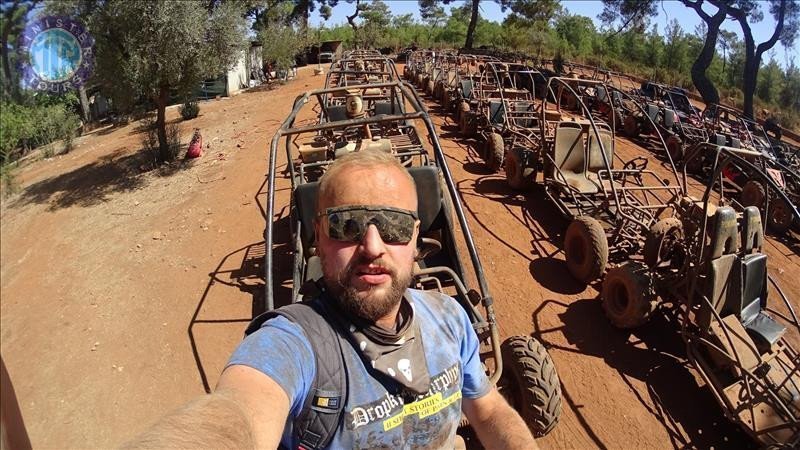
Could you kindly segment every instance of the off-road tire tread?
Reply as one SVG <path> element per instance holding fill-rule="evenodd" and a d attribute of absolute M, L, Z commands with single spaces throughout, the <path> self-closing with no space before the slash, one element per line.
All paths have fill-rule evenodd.
<path fill-rule="evenodd" d="M 505 376 L 512 375 L 515 382 L 521 381 L 518 388 L 523 404 L 521 416 L 536 437 L 540 437 L 549 433 L 558 423 L 562 409 L 562 398 L 560 382 L 554 363 L 543 345 L 538 341 L 528 336 L 511 336 L 500 346 L 503 356 Z M 511 375 L 505 371 L 512 371 Z"/>
<path fill-rule="evenodd" d="M 657 264 L 659 257 L 660 243 L 664 236 L 672 229 L 676 227 L 680 228 L 682 236 L 683 234 L 683 223 L 677 218 L 671 217 L 659 220 L 652 226 L 646 236 L 643 248 L 643 256 L 645 263 L 648 267 L 653 267 Z"/>
<path fill-rule="evenodd" d="M 616 327 L 622 329 L 632 329 L 643 325 L 649 320 L 657 305 L 657 297 L 654 290 L 651 279 L 648 275 L 648 269 L 641 263 L 633 261 L 613 268 L 608 271 L 601 290 L 601 306 L 608 320 Z M 607 299 L 609 282 L 614 280 L 619 273 L 625 273 L 634 284 L 632 292 L 642 294 L 635 297 L 640 300 L 622 316 L 617 316 L 610 310 Z"/>
<path fill-rule="evenodd" d="M 586 276 L 582 277 L 574 273 L 567 259 L 567 265 L 572 275 L 580 281 L 587 284 L 602 276 L 606 268 L 608 260 L 608 243 L 603 228 L 597 220 L 588 216 L 578 216 L 569 225 L 565 234 L 564 248 L 566 258 L 567 244 L 568 240 L 571 235 L 570 230 L 574 228 L 572 226 L 585 228 L 587 236 L 591 244 L 587 254 L 587 258 L 594 263 L 592 268 Z"/>
<path fill-rule="evenodd" d="M 496 133 L 490 133 L 486 142 L 486 163 L 489 169 L 494 173 L 498 172 L 503 166 L 505 158 L 505 145 L 502 136 Z"/>
<path fill-rule="evenodd" d="M 530 167 L 524 167 L 522 163 L 524 159 L 524 149 L 515 147 L 511 149 L 503 164 L 505 170 L 506 180 L 508 184 L 512 189 L 519 190 L 527 190 L 536 182 L 533 179 L 534 173 L 534 169 Z M 509 172 L 509 164 L 514 164 L 518 166 L 514 172 L 516 176 L 512 177 Z"/>

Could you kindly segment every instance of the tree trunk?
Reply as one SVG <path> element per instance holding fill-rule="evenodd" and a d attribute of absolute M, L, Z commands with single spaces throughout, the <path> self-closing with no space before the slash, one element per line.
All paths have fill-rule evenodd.
<path fill-rule="evenodd" d="M 753 119 L 753 99 L 757 83 L 757 77 L 760 64 L 760 55 L 755 56 L 753 49 L 754 45 L 752 39 L 746 41 L 746 54 L 743 77 L 743 115 L 749 119 Z"/>
<path fill-rule="evenodd" d="M 471 15 L 470 21 L 468 27 L 465 45 L 465 49 L 471 50 L 473 48 L 474 32 L 476 27 L 479 14 L 479 6 L 480 0 L 472 0 Z"/>
<path fill-rule="evenodd" d="M 750 25 L 747 21 L 748 16 L 746 11 L 740 8 L 731 9 L 731 14 L 740 24 L 744 36 L 745 48 L 745 61 L 743 77 L 743 93 L 744 97 L 743 108 L 743 114 L 746 118 L 753 119 L 753 108 L 754 104 L 753 99 L 757 83 L 758 71 L 760 67 L 762 54 L 772 48 L 778 41 L 784 27 L 784 22 L 787 10 L 791 5 L 785 0 L 781 0 L 778 11 L 775 29 L 772 36 L 767 41 L 760 43 L 756 49 Z"/>
<path fill-rule="evenodd" d="M 713 60 L 720 27 L 727 14 L 725 8 L 720 8 L 715 15 L 704 19 L 707 25 L 707 32 L 703 48 L 691 68 L 691 77 L 694 84 L 706 104 L 719 103 L 720 100 L 718 91 L 711 80 L 707 77 L 707 71 Z"/>
<path fill-rule="evenodd" d="M 79 96 L 79 102 L 81 107 L 82 119 L 85 125 L 92 121 L 91 120 L 90 107 L 85 87 L 84 85 L 81 85 L 78 90 Z"/>
<path fill-rule="evenodd" d="M 170 153 L 166 130 L 166 122 L 165 113 L 169 95 L 168 89 L 166 87 L 162 87 L 157 98 L 155 100 L 157 107 L 157 118 L 156 125 L 159 144 L 159 162 L 164 162 L 168 160 Z"/>

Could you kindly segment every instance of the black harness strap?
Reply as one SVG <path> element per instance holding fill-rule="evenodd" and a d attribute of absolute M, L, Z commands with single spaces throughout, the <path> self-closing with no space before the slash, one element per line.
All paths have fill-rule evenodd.
<path fill-rule="evenodd" d="M 256 332 L 267 320 L 280 316 L 285 317 L 301 327 L 310 343 L 316 359 L 316 374 L 300 414 L 293 422 L 293 431 L 299 443 L 298 450 L 317 450 L 326 447 L 331 441 L 341 421 L 344 403 L 347 397 L 347 379 L 340 335 L 326 318 L 328 315 L 321 301 L 313 301 L 291 304 L 275 310 L 266 312 L 253 319 L 245 331 L 246 336 Z"/>

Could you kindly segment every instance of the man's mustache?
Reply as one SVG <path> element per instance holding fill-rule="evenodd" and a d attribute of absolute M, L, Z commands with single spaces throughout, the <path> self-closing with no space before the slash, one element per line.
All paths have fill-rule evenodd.
<path fill-rule="evenodd" d="M 340 284 L 344 284 L 357 275 L 359 266 L 367 266 L 378 267 L 386 271 L 393 279 L 397 276 L 397 271 L 388 265 L 382 258 L 372 259 L 361 257 L 355 257 L 350 261 L 341 274 L 340 280 Z"/>

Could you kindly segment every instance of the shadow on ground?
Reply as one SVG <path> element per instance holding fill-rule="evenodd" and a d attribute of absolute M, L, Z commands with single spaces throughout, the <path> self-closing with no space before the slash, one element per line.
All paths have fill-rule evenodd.
<path fill-rule="evenodd" d="M 241 323 L 242 333 L 252 318 L 267 310 L 268 301 L 265 297 L 265 242 L 257 242 L 235 250 L 224 256 L 213 271 L 209 275 L 209 280 L 199 300 L 187 330 L 194 359 L 205 391 L 210 394 L 211 389 L 198 345 L 195 326 L 199 324 L 222 324 Z M 289 217 L 282 217 L 274 223 L 275 243 L 273 247 L 273 299 L 275 308 L 291 303 L 292 260 Z M 231 288 L 251 295 L 251 313 L 249 317 L 213 317 L 201 316 L 201 311 L 224 311 L 229 308 L 212 308 L 209 302 L 225 302 L 233 298 L 229 292 Z"/>
<path fill-rule="evenodd" d="M 662 306 L 647 324 L 633 332 L 616 329 L 605 319 L 598 299 L 584 299 L 567 304 L 554 300 L 545 301 L 532 315 L 534 331 L 532 335 L 543 343 L 547 348 L 601 358 L 620 375 L 637 399 L 663 426 L 674 448 L 752 448 L 751 441 L 737 426 L 727 420 L 709 389 L 699 383 L 686 357 L 685 346 L 679 334 L 680 324 L 674 310 Z M 600 448 L 606 447 L 590 429 L 581 412 L 582 405 L 576 404 L 567 393 L 563 398 Z M 539 315 L 548 316 L 553 313 L 542 314 L 546 308 L 556 308 L 562 325 L 553 329 L 541 329 Z M 552 333 L 561 333 L 571 346 L 558 345 L 551 337 Z M 645 384 L 647 390 L 644 396 L 634 384 L 634 380 Z M 625 423 L 626 417 L 619 417 L 620 425 Z"/>
<path fill-rule="evenodd" d="M 152 155 L 144 150 L 124 155 L 128 148 L 122 148 L 111 154 L 102 157 L 98 160 L 70 171 L 31 184 L 10 204 L 15 207 L 33 204 L 49 204 L 48 210 L 53 211 L 74 206 L 87 207 L 94 206 L 108 201 L 113 194 L 138 190 L 147 184 L 146 172 L 163 177 L 170 176 L 190 166 L 190 162 L 179 160 L 153 168 L 154 166 Z M 186 144 L 179 154 L 185 153 Z"/>

